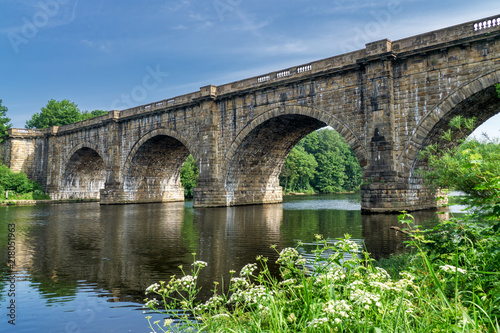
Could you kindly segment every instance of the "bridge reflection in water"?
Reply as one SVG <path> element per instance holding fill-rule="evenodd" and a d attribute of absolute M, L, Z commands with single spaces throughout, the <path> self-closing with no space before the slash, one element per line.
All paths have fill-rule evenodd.
<path fill-rule="evenodd" d="M 193 260 L 192 253 L 196 253 L 196 259 L 210 263 L 203 271 L 200 280 L 207 290 L 211 288 L 213 281 L 229 280 L 228 270 L 238 270 L 246 264 L 254 262 L 257 255 L 269 256 L 272 269 L 277 270 L 273 263 L 278 256 L 270 246 L 276 244 L 278 249 L 297 246 L 297 241 L 314 242 L 316 233 L 326 238 L 337 238 L 349 233 L 354 239 L 363 239 L 367 249 L 375 258 L 403 251 L 405 236 L 390 229 L 391 225 L 397 225 L 397 215 L 362 215 L 359 209 L 359 197 L 351 195 L 292 198 L 283 204 L 221 208 L 193 208 L 187 203 L 149 204 L 142 205 L 100 206 L 96 203 L 84 204 L 10 208 L 1 212 L 7 220 L 16 221 L 17 229 L 21 231 L 18 236 L 18 269 L 21 274 L 36 282 L 40 292 L 48 298 L 74 295 L 79 280 L 94 284 L 99 288 L 110 292 L 109 296 L 116 300 L 141 301 L 147 285 L 160 280 L 168 280 L 172 274 L 180 274 L 180 264 L 188 271 Z M 422 211 L 414 214 L 419 222 L 435 217 L 434 211 Z M 345 209 L 316 209 L 340 201 Z"/>
<path fill-rule="evenodd" d="M 338 238 L 349 232 L 353 239 L 363 240 L 367 250 L 376 258 L 403 250 L 404 235 L 388 228 L 397 224 L 397 215 L 362 215 L 360 209 L 359 195 L 339 195 L 287 197 L 282 204 L 220 208 L 193 208 L 191 202 L 135 205 L 101 206 L 97 203 L 24 207 L 0 207 L 0 222 L 16 223 L 16 275 L 18 286 L 17 299 L 20 306 L 19 312 L 33 312 L 33 320 L 25 319 L 19 332 L 29 332 L 38 329 L 42 331 L 65 331 L 65 324 L 76 322 L 83 331 L 106 331 L 121 328 L 137 332 L 143 332 L 146 324 L 141 307 L 145 289 L 151 284 L 161 280 L 168 281 L 172 275 L 181 273 L 179 265 L 189 272 L 195 252 L 196 259 L 209 262 L 198 279 L 204 291 L 203 296 L 209 296 L 214 281 L 229 281 L 229 270 L 239 271 L 245 264 L 255 262 L 257 254 L 268 257 L 271 270 L 277 272 L 275 262 L 278 253 L 269 246 L 277 244 L 277 250 L 287 247 L 296 247 L 298 240 L 313 244 L 316 233 L 331 239 Z M 0 307 L 8 300 L 6 288 L 7 275 L 0 275 Z M 413 214 L 419 222 L 436 216 L 433 211 L 421 211 Z M 0 243 L 0 255 L 6 255 L 6 243 Z"/>

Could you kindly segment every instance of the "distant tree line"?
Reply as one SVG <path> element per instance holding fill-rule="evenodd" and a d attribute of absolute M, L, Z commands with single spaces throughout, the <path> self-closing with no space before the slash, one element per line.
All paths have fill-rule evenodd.
<path fill-rule="evenodd" d="M 362 171 L 358 161 L 352 150 L 339 133 L 330 129 L 323 129 L 310 134 L 300 141 L 290 152 L 282 168 L 280 176 L 280 184 L 286 193 L 290 192 L 323 193 L 333 193 L 359 190 L 362 180 Z"/>

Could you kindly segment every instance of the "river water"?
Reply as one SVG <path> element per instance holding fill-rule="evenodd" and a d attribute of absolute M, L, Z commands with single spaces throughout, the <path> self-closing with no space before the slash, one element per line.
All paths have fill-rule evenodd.
<path fill-rule="evenodd" d="M 105 206 L 94 203 L 84 203 L 19 207 L 0 207 L 0 332 L 149 332 L 143 309 L 144 290 L 151 284 L 180 273 L 179 265 L 189 270 L 195 253 L 197 259 L 209 263 L 200 276 L 200 281 L 207 293 L 214 281 L 227 280 L 229 270 L 239 271 L 245 264 L 254 262 L 257 255 L 268 256 L 273 263 L 278 256 L 270 245 L 277 245 L 277 249 L 297 246 L 297 241 L 314 242 L 316 233 L 328 238 L 338 238 L 347 233 L 364 245 L 375 259 L 404 250 L 404 235 L 389 228 L 397 224 L 397 215 L 362 215 L 360 211 L 360 199 L 358 194 L 338 194 L 336 195 L 296 196 L 285 197 L 283 204 L 221 208 L 193 208 L 191 200 L 181 203 Z M 418 223 L 436 218 L 433 210 L 414 213 Z M 12 271 L 7 264 L 9 259 L 16 258 Z M 9 248 L 9 240 L 14 242 L 15 248 Z"/>

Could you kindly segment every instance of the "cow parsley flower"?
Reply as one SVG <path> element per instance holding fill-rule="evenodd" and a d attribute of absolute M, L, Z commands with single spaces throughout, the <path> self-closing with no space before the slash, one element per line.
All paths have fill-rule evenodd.
<path fill-rule="evenodd" d="M 154 291 L 155 293 L 160 287 L 161 286 L 157 283 L 155 283 L 151 285 L 147 288 L 145 293 L 146 295 Z"/>
<path fill-rule="evenodd" d="M 257 264 L 253 263 L 254 264 L 248 264 L 243 267 L 240 272 L 240 276 L 242 277 L 246 277 L 250 276 L 253 272 L 253 271 L 257 269 Z"/>
<path fill-rule="evenodd" d="M 208 264 L 206 262 L 198 260 L 199 261 L 196 261 L 192 264 L 193 266 L 202 268 L 207 266 Z"/>
<path fill-rule="evenodd" d="M 328 318 L 323 317 L 321 318 L 316 318 L 309 322 L 307 326 L 310 328 L 317 328 L 322 326 L 328 323 Z"/>
<path fill-rule="evenodd" d="M 466 270 L 461 268 L 450 265 L 442 265 L 444 266 L 439 266 L 442 271 L 449 273 L 455 273 L 457 272 L 465 275 L 466 274 Z"/>

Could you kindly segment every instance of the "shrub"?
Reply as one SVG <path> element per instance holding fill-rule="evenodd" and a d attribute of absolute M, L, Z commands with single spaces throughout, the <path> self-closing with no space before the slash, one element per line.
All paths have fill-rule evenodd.
<path fill-rule="evenodd" d="M 0 165 L 0 189 L 2 193 L 0 197 L 5 199 L 5 191 L 9 191 L 9 199 L 15 198 L 18 199 L 31 200 L 40 198 L 41 199 L 47 199 L 48 197 L 44 192 L 44 190 L 42 186 L 36 182 L 28 178 L 24 172 L 15 173 L 11 171 L 8 167 L 4 165 Z"/>

